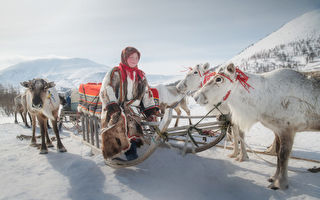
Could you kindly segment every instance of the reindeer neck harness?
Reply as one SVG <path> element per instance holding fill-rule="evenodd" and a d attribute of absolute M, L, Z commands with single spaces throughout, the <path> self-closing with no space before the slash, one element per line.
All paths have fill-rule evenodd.
<path fill-rule="evenodd" d="M 245 90 L 247 90 L 248 93 L 250 93 L 249 89 L 251 88 L 254 89 L 248 82 L 249 78 L 246 74 L 237 67 L 236 70 L 236 76 L 235 81 L 239 81 L 239 82 Z M 217 74 L 222 76 L 229 80 L 231 83 L 235 83 L 234 82 L 230 77 L 223 73 L 216 73 L 214 71 L 210 77 L 213 76 Z M 231 89 L 230 89 L 223 98 L 223 101 L 226 101 L 230 95 L 231 91 Z"/>
<path fill-rule="evenodd" d="M 236 75 L 235 81 L 239 81 L 239 82 L 245 90 L 249 93 L 250 93 L 249 88 L 255 89 L 248 83 L 249 78 L 246 74 L 237 67 L 236 70 L 235 76 Z M 231 83 L 234 83 L 234 81 L 229 77 L 225 74 L 223 73 L 219 73 L 219 75 L 223 76 L 228 79 Z M 224 97 L 223 96 L 223 101 L 226 101 L 228 98 L 231 92 L 231 90 L 230 89 Z"/>

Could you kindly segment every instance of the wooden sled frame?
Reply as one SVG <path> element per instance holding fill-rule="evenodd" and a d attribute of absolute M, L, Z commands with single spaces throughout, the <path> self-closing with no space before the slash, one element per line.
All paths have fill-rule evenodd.
<path fill-rule="evenodd" d="M 198 124 L 195 129 L 189 128 L 194 125 L 189 125 L 171 128 L 168 128 L 170 123 L 175 116 L 172 116 L 172 108 L 167 108 L 164 116 L 160 122 L 152 122 L 142 121 L 142 125 L 145 138 L 144 146 L 147 145 L 144 152 L 140 153 L 137 159 L 129 161 L 121 158 L 105 159 L 106 166 L 107 165 L 114 168 L 130 167 L 139 164 L 145 160 L 155 151 L 157 147 L 165 145 L 167 147 L 179 149 L 183 155 L 187 153 L 197 153 L 208 149 L 219 143 L 225 136 L 230 124 L 228 121 L 220 121 L 206 122 Z M 99 131 L 99 126 L 100 120 L 96 116 L 81 114 L 82 134 L 82 139 L 83 143 L 91 147 L 93 154 L 101 153 L 101 141 Z M 196 129 L 205 130 L 211 130 L 216 132 L 217 136 L 205 135 L 200 135 Z M 201 118 L 204 116 L 191 116 L 191 118 Z M 210 116 L 207 118 L 215 118 L 215 116 Z"/>

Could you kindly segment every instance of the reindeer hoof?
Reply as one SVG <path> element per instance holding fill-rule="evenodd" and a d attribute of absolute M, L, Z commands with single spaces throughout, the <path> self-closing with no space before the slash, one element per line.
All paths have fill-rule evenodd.
<path fill-rule="evenodd" d="M 288 188 L 289 186 L 288 185 L 285 181 L 281 181 L 278 179 L 271 179 L 274 181 L 267 187 L 274 190 L 282 189 L 281 190 L 289 189 Z"/>
<path fill-rule="evenodd" d="M 247 156 L 243 156 L 239 155 L 236 159 L 237 161 L 242 162 L 247 160 L 250 158 Z"/>
<path fill-rule="evenodd" d="M 51 143 L 49 143 L 48 142 L 47 147 L 51 148 L 55 146 Z"/>
<path fill-rule="evenodd" d="M 229 154 L 228 157 L 231 158 L 235 158 L 237 156 L 234 154 Z"/>
<path fill-rule="evenodd" d="M 273 184 L 271 184 L 267 187 L 274 190 L 276 190 L 281 189 Z"/>
<path fill-rule="evenodd" d="M 274 181 L 274 180 L 271 176 L 268 180 L 268 182 L 269 182 L 273 183 Z"/>
<path fill-rule="evenodd" d="M 18 124 L 18 121 L 13 122 L 16 124 Z"/>
<path fill-rule="evenodd" d="M 29 145 L 33 147 L 38 147 L 38 144 L 37 143 L 33 143 L 33 142 Z"/>
<path fill-rule="evenodd" d="M 64 148 L 60 148 L 59 147 L 58 152 L 64 153 L 62 152 L 67 152 L 67 150 L 63 147 Z"/>
<path fill-rule="evenodd" d="M 42 154 L 48 154 L 48 150 L 44 149 L 42 149 L 42 151 L 41 149 L 39 153 Z"/>

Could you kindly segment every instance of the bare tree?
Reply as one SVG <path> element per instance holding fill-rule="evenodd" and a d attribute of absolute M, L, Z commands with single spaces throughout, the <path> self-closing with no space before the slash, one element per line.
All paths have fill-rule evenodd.
<path fill-rule="evenodd" d="M 18 94 L 19 96 L 19 90 L 11 86 L 6 87 L 0 84 L 0 106 L 5 114 L 9 116 L 13 114 L 14 114 L 14 99 Z"/>

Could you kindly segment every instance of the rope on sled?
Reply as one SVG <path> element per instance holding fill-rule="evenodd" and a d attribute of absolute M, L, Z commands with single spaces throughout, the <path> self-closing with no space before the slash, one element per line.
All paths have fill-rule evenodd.
<path fill-rule="evenodd" d="M 29 135 L 19 134 L 21 135 L 17 135 L 16 138 L 22 141 L 23 140 L 31 140 L 32 138 L 33 137 Z M 52 140 L 50 141 L 55 141 L 56 139 L 55 135 L 54 137 L 53 135 L 50 139 Z M 36 136 L 34 137 L 38 139 L 41 138 L 41 135 L 37 135 L 39 136 Z M 62 137 L 61 139 L 63 139 Z"/>
<path fill-rule="evenodd" d="M 197 131 L 200 135 L 203 135 L 203 133 L 202 129 L 196 127 L 199 123 L 209 115 L 212 111 L 216 109 L 224 116 L 224 114 L 220 111 L 218 107 L 223 103 L 221 102 L 218 103 L 204 116 L 194 125 L 190 126 L 187 131 L 186 143 L 187 143 L 189 139 L 189 137 L 192 145 L 193 152 L 195 148 L 196 147 L 194 146 L 199 147 L 191 133 L 193 129 Z M 185 148 L 186 150 L 186 147 Z"/>
<path fill-rule="evenodd" d="M 264 161 L 270 165 L 272 166 L 276 166 L 278 165 L 270 161 L 263 158 L 256 153 L 256 151 L 254 151 L 240 136 L 240 141 L 244 143 L 246 147 L 248 147 L 251 152 L 258 158 Z M 302 173 L 315 173 L 320 171 L 320 169 L 316 167 L 309 169 L 306 170 L 308 171 L 296 169 L 292 169 L 292 168 L 288 166 L 288 171 Z"/>

